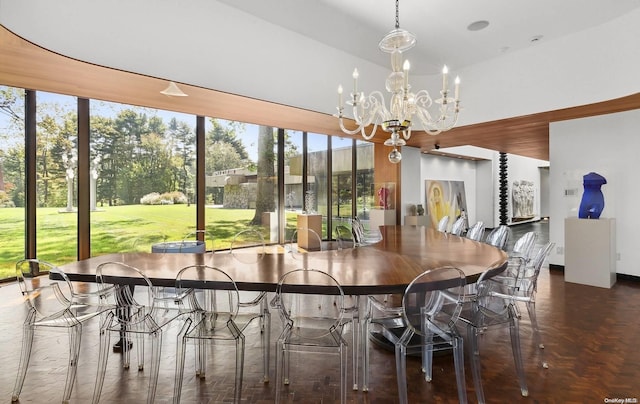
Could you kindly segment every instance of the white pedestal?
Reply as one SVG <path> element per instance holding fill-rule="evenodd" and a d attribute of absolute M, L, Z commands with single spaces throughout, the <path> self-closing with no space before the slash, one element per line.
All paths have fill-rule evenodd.
<path fill-rule="evenodd" d="M 299 247 L 309 250 L 321 250 L 320 240 L 308 231 L 300 230 L 301 229 L 310 229 L 316 232 L 321 239 L 322 235 L 322 215 L 307 215 L 299 214 L 297 217 L 297 224 L 298 230 L 297 239 L 297 243 Z"/>
<path fill-rule="evenodd" d="M 396 213 L 395 209 L 389 209 L 385 210 L 381 209 L 372 209 L 369 213 L 370 220 L 369 225 L 370 229 L 378 229 L 379 226 L 386 225 L 396 225 Z"/>
<path fill-rule="evenodd" d="M 565 281 L 600 287 L 609 288 L 616 283 L 616 254 L 615 219 L 611 218 L 589 219 L 565 218 L 565 268 L 564 273 Z"/>
<path fill-rule="evenodd" d="M 427 226 L 428 224 L 428 217 L 424 215 L 406 215 L 404 219 L 404 224 L 406 225 L 423 226 Z"/>

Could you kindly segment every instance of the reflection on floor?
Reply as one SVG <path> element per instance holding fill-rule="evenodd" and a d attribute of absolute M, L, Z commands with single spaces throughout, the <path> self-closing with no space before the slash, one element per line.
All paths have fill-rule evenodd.
<path fill-rule="evenodd" d="M 640 379 L 640 322 L 635 319 L 640 310 L 640 283 L 626 280 L 619 280 L 612 289 L 608 289 L 565 283 L 561 272 L 544 268 L 540 279 L 537 310 L 550 369 L 543 369 L 537 365 L 537 353 L 533 344 L 527 315 L 521 322 L 522 342 L 529 388 L 529 398 L 520 397 L 510 348 L 508 329 L 486 333 L 481 342 L 481 349 L 485 394 L 490 403 L 522 402 L 535 403 L 602 403 L 615 398 L 640 398 L 638 383 Z M 66 372 L 67 340 L 66 333 L 43 331 L 36 334 L 34 352 L 20 402 L 60 402 Z M 338 357 L 306 355 L 292 357 L 292 380 L 288 390 L 288 402 L 311 403 L 332 403 L 338 401 Z M 25 313 L 16 284 L 2 284 L 0 289 L 0 360 L 4 371 L 0 373 L 0 397 L 9 402 L 19 359 L 22 323 Z M 188 351 L 182 403 L 209 403 L 232 402 L 234 362 L 233 350 L 223 346 L 216 354 L 216 361 L 209 364 L 207 379 L 197 380 L 193 372 L 193 353 Z M 410 403 L 455 402 L 457 397 L 452 359 L 446 355 L 434 358 L 434 379 L 430 384 L 424 381 L 418 357 L 408 359 L 409 397 Z M 110 354 L 101 403 L 137 403 L 145 401 L 148 378 L 147 371 L 138 372 L 135 367 L 125 370 L 120 367 L 120 354 Z M 372 351 L 371 391 L 348 391 L 349 403 L 397 403 L 397 391 L 393 353 L 374 347 Z M 271 383 L 261 383 L 262 368 L 259 329 L 254 327 L 248 331 L 242 398 L 245 403 L 271 403 L 274 399 L 275 373 L 271 358 Z M 91 400 L 97 364 L 98 324 L 94 322 L 84 329 L 78 376 L 71 402 L 85 403 Z M 165 335 L 156 403 L 172 402 L 175 350 L 175 327 Z M 544 243 L 546 222 L 512 226 L 512 241 L 528 229 L 541 231 L 539 243 Z M 470 369 L 467 364 L 467 386 L 470 402 L 476 402 Z M 272 334 L 274 342 L 280 331 L 280 320 L 274 312 Z"/>

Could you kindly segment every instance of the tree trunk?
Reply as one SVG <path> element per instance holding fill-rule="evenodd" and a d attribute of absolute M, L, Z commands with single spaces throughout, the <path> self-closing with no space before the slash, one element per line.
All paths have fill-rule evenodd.
<path fill-rule="evenodd" d="M 274 169 L 275 158 L 274 149 L 274 141 L 273 128 L 266 126 L 260 126 L 258 137 L 258 151 L 257 174 L 257 187 L 256 208 L 254 217 L 251 222 L 252 225 L 262 225 L 262 214 L 265 212 L 271 212 L 275 211 L 275 200 L 274 196 L 276 179 Z"/>

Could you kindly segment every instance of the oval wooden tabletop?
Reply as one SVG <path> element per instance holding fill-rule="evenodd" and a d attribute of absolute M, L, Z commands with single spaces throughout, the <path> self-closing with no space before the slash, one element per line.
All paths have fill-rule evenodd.
<path fill-rule="evenodd" d="M 72 280 L 95 282 L 95 271 L 100 262 L 119 261 L 140 269 L 158 286 L 174 286 L 176 273 L 183 267 L 191 265 L 208 265 L 222 269 L 234 279 L 240 290 L 275 291 L 278 281 L 284 273 L 297 268 L 312 268 L 326 271 L 338 280 L 346 294 L 359 295 L 390 293 L 401 293 L 415 277 L 426 270 L 446 266 L 453 266 L 461 269 L 467 277 L 467 282 L 473 282 L 484 271 L 490 267 L 498 273 L 505 268 L 507 257 L 506 253 L 489 245 L 446 234 L 421 226 L 381 226 L 383 240 L 375 245 L 338 250 L 328 250 L 299 253 L 286 252 L 281 248 L 269 249 L 266 254 L 259 254 L 253 249 L 249 249 L 200 254 L 180 253 L 117 253 L 104 255 L 67 264 L 60 267 Z M 307 293 L 322 293 L 322 288 L 317 285 L 305 285 Z M 123 277 L 122 283 L 134 282 Z"/>

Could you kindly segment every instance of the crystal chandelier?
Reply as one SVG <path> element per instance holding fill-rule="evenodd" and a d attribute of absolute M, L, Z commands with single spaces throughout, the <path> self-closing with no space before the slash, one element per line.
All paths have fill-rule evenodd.
<path fill-rule="evenodd" d="M 396 0 L 396 12 L 395 29 L 389 32 L 378 44 L 380 50 L 390 54 L 392 71 L 386 80 L 385 87 L 391 95 L 389 107 L 385 106 L 384 95 L 379 91 L 373 91 L 367 96 L 358 90 L 358 70 L 354 69 L 353 75 L 354 87 L 350 98 L 345 104 L 352 106 L 353 118 L 358 126 L 352 130 L 347 129 L 344 124 L 343 87 L 338 87 L 338 117 L 341 130 L 347 134 L 353 135 L 360 132 L 366 141 L 372 139 L 379 125 L 392 135 L 383 143 L 394 148 L 389 154 L 389 162 L 400 163 L 402 156 L 397 147 L 405 145 L 411 134 L 412 125 L 415 116 L 429 135 L 437 135 L 454 127 L 457 121 L 460 108 L 459 103 L 459 78 L 455 77 L 454 97 L 450 97 L 448 86 L 448 70 L 445 64 L 442 73 L 443 86 L 439 98 L 434 101 L 425 89 L 412 93 L 408 78 L 410 66 L 408 59 L 403 61 L 403 53 L 413 47 L 417 41 L 415 35 L 399 27 L 399 0 Z M 364 129 L 373 123 L 372 131 L 368 135 Z M 439 105 L 430 112 L 434 103 Z"/>

